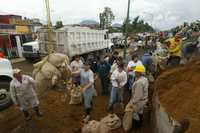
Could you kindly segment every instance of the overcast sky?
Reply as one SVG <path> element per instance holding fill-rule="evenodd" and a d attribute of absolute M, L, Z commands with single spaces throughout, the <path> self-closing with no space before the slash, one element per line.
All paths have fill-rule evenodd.
<path fill-rule="evenodd" d="M 131 0 L 130 18 L 134 18 L 136 16 L 140 15 L 143 19 L 147 21 L 151 24 L 156 28 L 163 29 L 167 29 L 173 27 L 182 23 L 185 21 L 190 22 L 195 20 L 200 19 L 200 0 Z M 62 20 L 64 24 L 78 23 L 83 20 L 88 19 L 93 19 L 98 21 L 99 17 L 98 16 L 100 12 L 102 12 L 105 6 L 110 6 L 116 18 L 115 22 L 122 23 L 126 16 L 128 0 L 50 0 L 51 12 L 52 19 L 54 22 L 58 20 Z M 28 17 L 40 18 L 44 22 L 46 21 L 45 0 L 1 0 L 0 8 L 0 12 L 8 13 L 17 14 Z"/>

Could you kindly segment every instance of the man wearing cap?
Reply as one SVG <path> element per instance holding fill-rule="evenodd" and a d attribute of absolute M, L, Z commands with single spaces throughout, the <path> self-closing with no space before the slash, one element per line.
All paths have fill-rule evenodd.
<path fill-rule="evenodd" d="M 31 118 L 31 117 L 28 111 L 30 104 L 32 107 L 35 111 L 37 116 L 40 117 L 42 116 L 42 114 L 39 110 L 39 102 L 36 94 L 34 88 L 35 90 L 35 82 L 33 78 L 27 75 L 24 75 L 22 74 L 20 69 L 14 69 L 13 72 L 13 79 L 10 84 L 10 92 L 12 100 L 15 105 L 19 106 L 20 110 L 24 113 L 24 116 L 26 120 L 30 120 Z"/>
<path fill-rule="evenodd" d="M 145 72 L 145 67 L 143 65 L 139 65 L 138 67 L 137 65 L 134 71 L 135 73 L 135 81 L 132 87 L 132 96 L 130 100 L 125 109 L 125 112 L 131 111 L 133 112 L 134 120 L 135 120 L 140 123 L 142 122 L 143 111 L 145 106 L 148 101 L 148 90 L 149 84 L 148 79 L 143 76 Z"/>
<path fill-rule="evenodd" d="M 86 115 L 84 119 L 85 124 L 86 123 L 88 122 L 90 118 L 90 114 L 92 109 L 92 104 L 93 96 L 95 96 L 96 92 L 95 88 L 94 87 L 94 74 L 90 68 L 90 64 L 89 62 L 85 62 L 83 68 L 80 72 L 76 73 L 71 73 L 74 74 L 79 74 L 80 76 L 80 83 L 82 88 L 84 101 L 84 107 Z"/>

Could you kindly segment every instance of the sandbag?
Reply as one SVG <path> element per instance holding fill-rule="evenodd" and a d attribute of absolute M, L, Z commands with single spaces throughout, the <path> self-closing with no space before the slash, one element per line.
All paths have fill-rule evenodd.
<path fill-rule="evenodd" d="M 129 111 L 127 112 L 125 112 L 123 119 L 123 124 L 122 122 L 123 128 L 125 131 L 129 131 L 132 127 L 133 117 L 133 112 Z"/>
<path fill-rule="evenodd" d="M 82 133 L 108 133 L 109 131 L 108 127 L 105 125 L 97 121 L 93 120 L 89 122 L 87 123 L 89 124 L 84 125 L 84 127 L 82 129 Z"/>
<path fill-rule="evenodd" d="M 71 98 L 69 104 L 74 105 L 81 104 L 82 102 L 82 95 L 81 88 L 79 87 L 73 87 L 70 94 L 71 96 Z"/>
<path fill-rule="evenodd" d="M 125 113 L 123 119 L 122 125 L 125 131 L 129 131 L 132 127 L 133 117 L 134 111 L 134 107 L 131 103 L 130 101 L 126 106 L 125 109 Z"/>
<path fill-rule="evenodd" d="M 36 86 L 35 90 L 36 88 L 36 92 L 39 96 L 43 94 L 50 86 L 51 85 L 47 83 L 50 81 L 46 79 L 41 72 L 38 72 L 35 77 Z"/>
<path fill-rule="evenodd" d="M 69 64 L 69 59 L 67 55 L 59 53 L 52 53 L 54 54 L 50 54 L 48 60 L 48 62 L 57 67 L 61 66 L 64 62 L 67 64 Z"/>
<path fill-rule="evenodd" d="M 121 121 L 119 117 L 115 114 L 109 114 L 109 115 L 103 118 L 100 122 L 105 125 L 110 129 L 108 130 L 113 130 L 119 128 L 121 125 Z"/>
<path fill-rule="evenodd" d="M 48 56 L 45 57 L 40 61 L 34 64 L 33 65 L 34 68 L 41 68 L 48 60 Z"/>
<path fill-rule="evenodd" d="M 53 79 L 51 78 L 55 75 L 59 77 L 60 79 L 61 77 L 61 72 L 54 66 L 48 62 L 46 62 L 43 66 L 41 70 L 41 72 L 45 78 L 49 79 Z"/>
<path fill-rule="evenodd" d="M 66 65 L 66 67 L 63 67 L 59 69 L 61 71 L 62 75 L 62 77 L 60 77 L 64 80 L 67 80 L 71 78 L 72 74 L 72 72 L 69 66 L 70 65 Z"/>

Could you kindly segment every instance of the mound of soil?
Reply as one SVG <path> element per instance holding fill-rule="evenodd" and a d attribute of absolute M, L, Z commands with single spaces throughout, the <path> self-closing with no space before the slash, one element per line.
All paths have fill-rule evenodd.
<path fill-rule="evenodd" d="M 25 122 L 23 118 L 23 114 L 19 111 L 19 109 L 13 106 L 6 110 L 2 112 L 0 112 L 0 132 L 3 133 L 81 133 L 82 122 L 84 113 L 83 106 L 84 105 L 69 105 L 70 98 L 69 93 L 67 90 L 62 90 L 58 91 L 52 90 L 48 90 L 40 99 L 41 106 L 40 104 L 41 109 L 44 114 L 45 115 L 41 118 L 37 118 L 32 110 L 30 110 L 32 115 L 32 120 L 28 122 Z M 101 96 L 100 93 L 100 85 L 101 87 L 99 80 L 97 80 L 96 87 L 97 90 L 99 95 L 94 99 L 93 108 L 91 119 L 98 120 L 99 120 L 107 115 L 107 107 L 109 99 L 109 97 L 107 96 Z M 149 125 L 146 126 L 140 130 L 134 131 L 129 132 L 136 133 L 150 133 Z M 111 132 L 113 133 L 124 133 L 125 131 L 121 128 L 118 129 L 113 131 Z M 121 112 L 119 116 L 121 119 L 123 116 L 123 112 Z M 126 95 L 125 98 L 127 97 Z"/>
<path fill-rule="evenodd" d="M 196 59 L 191 62 L 183 66 L 169 70 L 160 75 L 155 84 L 155 89 L 158 94 L 160 101 L 166 109 L 169 114 L 174 118 L 178 120 L 180 120 L 184 118 L 188 118 L 190 121 L 190 125 L 189 129 L 186 133 L 197 133 L 197 132 L 200 128 L 200 76 L 200 59 Z"/>

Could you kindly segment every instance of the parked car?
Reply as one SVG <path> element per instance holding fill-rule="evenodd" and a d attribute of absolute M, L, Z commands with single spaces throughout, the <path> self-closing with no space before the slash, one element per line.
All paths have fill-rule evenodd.
<path fill-rule="evenodd" d="M 12 102 L 9 91 L 10 85 L 10 83 L 13 77 L 13 71 L 11 63 L 8 59 L 0 58 L 0 110 L 3 110 L 9 107 L 12 103 Z"/>

